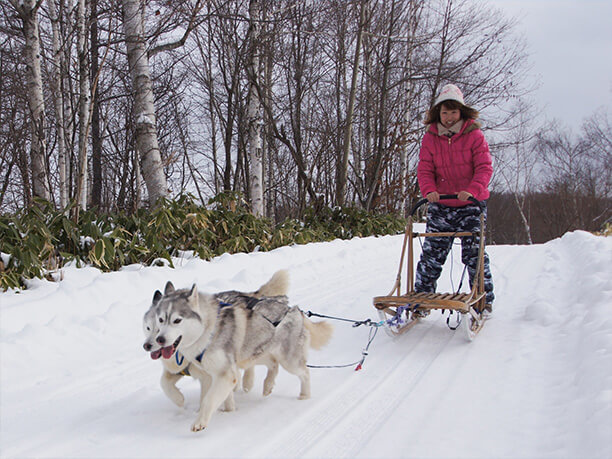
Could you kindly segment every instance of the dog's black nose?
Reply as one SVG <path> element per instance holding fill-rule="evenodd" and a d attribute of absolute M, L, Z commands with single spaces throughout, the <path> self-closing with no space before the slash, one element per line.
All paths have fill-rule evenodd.
<path fill-rule="evenodd" d="M 145 351 L 150 351 L 152 347 L 152 344 L 148 342 L 144 344 L 143 347 Z"/>
<path fill-rule="evenodd" d="M 158 344 L 163 345 L 165 342 L 166 341 L 164 337 L 162 336 L 158 336 L 156 339 L 157 343 L 160 343 Z"/>

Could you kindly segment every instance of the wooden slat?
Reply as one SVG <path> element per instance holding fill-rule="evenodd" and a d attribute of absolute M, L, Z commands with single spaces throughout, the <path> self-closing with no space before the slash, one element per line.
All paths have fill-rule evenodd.
<path fill-rule="evenodd" d="M 457 293 L 453 295 L 452 296 L 450 299 L 458 301 L 465 301 L 469 298 L 470 294 L 464 293 Z"/>
<path fill-rule="evenodd" d="M 451 309 L 466 312 L 469 310 L 469 306 L 464 302 L 448 300 L 432 299 L 419 299 L 399 297 L 385 298 L 378 297 L 374 299 L 374 306 L 378 309 L 385 309 L 389 307 L 398 307 L 410 304 L 418 303 L 420 308 L 425 309 Z"/>
<path fill-rule="evenodd" d="M 447 296 L 450 294 L 435 294 L 427 293 L 426 296 L 421 293 L 412 293 L 407 295 L 397 296 L 385 296 L 375 297 L 373 300 L 374 305 L 377 309 L 384 310 L 388 308 L 395 308 L 409 304 L 414 304 L 418 303 L 420 308 L 425 309 L 451 309 L 463 312 L 467 312 L 470 306 L 478 301 L 485 294 L 474 295 L 463 293 L 452 295 L 452 299 Z"/>
<path fill-rule="evenodd" d="M 467 232 L 460 232 L 456 233 L 448 232 L 421 233 L 414 232 L 416 233 L 412 233 L 412 238 L 419 237 L 464 237 L 475 236 L 477 233 Z"/>

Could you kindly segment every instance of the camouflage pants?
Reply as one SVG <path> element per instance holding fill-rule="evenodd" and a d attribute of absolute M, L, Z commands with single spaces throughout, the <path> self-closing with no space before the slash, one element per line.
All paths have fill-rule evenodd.
<path fill-rule="evenodd" d="M 449 237 L 428 237 L 423 244 L 422 254 L 416 270 L 415 288 L 416 292 L 435 292 L 438 280 L 454 239 Z M 444 206 L 436 203 L 432 203 L 428 205 L 427 225 L 426 232 L 480 232 L 480 227 L 479 209 L 475 204 L 457 208 Z M 460 258 L 467 267 L 471 286 L 476 271 L 480 238 L 476 236 L 461 238 L 462 253 Z M 493 284 L 489 264 L 489 257 L 485 251 L 484 258 L 484 284 L 486 295 L 486 303 L 492 304 L 494 299 Z M 486 218 L 486 203 L 485 205 L 485 220 Z"/>

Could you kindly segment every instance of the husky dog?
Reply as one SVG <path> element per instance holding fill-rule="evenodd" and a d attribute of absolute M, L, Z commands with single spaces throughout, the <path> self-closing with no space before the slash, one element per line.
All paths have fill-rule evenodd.
<path fill-rule="evenodd" d="M 184 406 L 184 397 L 176 385 L 181 378 L 188 375 L 205 382 L 207 375 L 198 368 L 192 365 L 178 353 L 174 353 L 174 358 L 167 358 L 161 359 L 163 369 L 160 384 L 164 392 L 173 403 L 180 407 Z M 247 292 L 227 291 L 216 294 L 226 302 L 249 301 L 267 296 L 276 297 L 279 301 L 287 303 L 288 282 L 288 274 L 286 270 L 280 270 L 275 273 L 271 279 L 254 292 Z M 143 327 L 145 338 L 144 349 L 149 352 L 152 359 L 156 360 L 162 358 L 162 349 L 155 339 L 159 331 L 156 315 L 155 303 L 145 314 L 143 318 Z M 254 374 L 253 367 L 244 369 L 243 390 L 247 392 L 252 389 Z M 230 412 L 234 409 L 233 395 L 229 394 L 223 409 Z M 269 391 L 264 388 L 264 396 L 269 394 L 274 381 L 274 376 L 270 373 L 265 381 L 271 380 Z M 279 312 L 269 311 L 269 314 L 282 314 Z M 206 390 L 206 382 L 201 389 Z"/>
<path fill-rule="evenodd" d="M 200 382 L 208 388 L 202 396 L 198 417 L 192 426 L 192 431 L 199 431 L 207 427 L 212 415 L 228 397 L 237 383 L 239 368 L 247 369 L 259 364 L 267 365 L 269 370 L 264 385 L 264 394 L 270 391 L 280 364 L 289 372 L 299 377 L 301 384 L 299 399 L 310 398 L 310 375 L 306 364 L 308 347 L 321 348 L 331 339 L 332 327 L 326 322 L 313 323 L 296 307 L 289 307 L 282 297 L 263 297 L 259 299 L 245 299 L 237 294 L 238 302 L 232 303 L 223 300 L 227 296 L 199 293 L 195 284 L 189 289 L 176 290 L 169 281 L 162 296 L 159 291 L 155 293 L 153 304 L 159 329 L 156 340 L 161 347 L 161 356 L 165 359 L 170 359 L 179 351 L 191 365 L 209 376 L 210 380 Z"/>
<path fill-rule="evenodd" d="M 176 383 L 184 376 L 191 374 L 189 370 L 190 364 L 177 353 L 174 359 L 161 359 L 163 369 L 160 384 L 167 397 L 179 407 L 184 406 L 184 396 L 176 386 Z M 145 314 L 143 318 L 143 328 L 146 338 L 143 346 L 145 350 L 149 352 L 152 359 L 159 359 L 161 356 L 161 347 L 154 341 L 160 329 L 156 324 L 156 316 L 154 308 L 150 308 Z"/>

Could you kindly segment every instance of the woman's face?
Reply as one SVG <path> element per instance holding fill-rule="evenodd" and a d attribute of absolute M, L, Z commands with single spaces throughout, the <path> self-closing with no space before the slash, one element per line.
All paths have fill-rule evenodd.
<path fill-rule="evenodd" d="M 443 103 L 440 110 L 440 117 L 441 123 L 444 127 L 449 128 L 460 120 L 461 114 L 459 109 L 450 109 L 446 106 Z"/>

